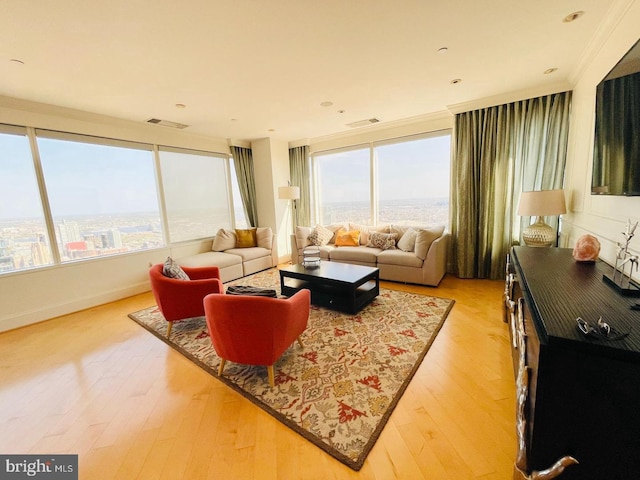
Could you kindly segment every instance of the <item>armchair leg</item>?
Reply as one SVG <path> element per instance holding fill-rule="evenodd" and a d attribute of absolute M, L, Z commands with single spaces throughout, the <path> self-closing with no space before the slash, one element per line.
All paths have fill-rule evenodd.
<path fill-rule="evenodd" d="M 168 324 L 166 336 L 168 338 L 170 337 L 171 329 L 172 331 L 173 322 L 168 322 Z"/>
<path fill-rule="evenodd" d="M 303 343 L 300 337 L 299 338 L 298 336 L 297 341 L 299 344 L 301 348 L 305 348 L 304 347 Z"/>
<path fill-rule="evenodd" d="M 268 374 L 268 378 L 270 386 L 273 387 L 275 386 L 275 382 L 274 377 L 275 377 L 274 373 L 274 369 L 273 365 L 269 365 L 268 367 L 267 365 Z"/>
<path fill-rule="evenodd" d="M 226 363 L 226 359 L 221 358 L 221 361 L 218 370 L 218 375 L 221 376 L 223 375 L 223 371 Z"/>

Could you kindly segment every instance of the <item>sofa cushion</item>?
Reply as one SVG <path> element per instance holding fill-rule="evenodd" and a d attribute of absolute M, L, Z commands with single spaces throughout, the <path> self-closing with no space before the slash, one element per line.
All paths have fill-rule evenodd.
<path fill-rule="evenodd" d="M 363 246 L 346 246 L 333 249 L 329 254 L 331 260 L 346 262 L 353 261 L 351 262 L 370 263 L 376 264 L 377 255 L 383 250 L 382 249 Z"/>
<path fill-rule="evenodd" d="M 163 275 L 170 278 L 182 280 L 191 280 L 178 263 L 170 257 L 167 258 L 163 265 Z"/>
<path fill-rule="evenodd" d="M 224 253 L 236 255 L 240 257 L 243 262 L 248 261 L 267 256 L 271 257 L 271 250 L 259 247 L 245 247 L 241 248 L 237 248 L 228 250 Z"/>
<path fill-rule="evenodd" d="M 397 243 L 397 247 L 401 250 L 407 252 L 413 252 L 415 249 L 415 245 L 416 241 L 417 231 L 410 227 L 404 232 L 404 233 Z"/>
<path fill-rule="evenodd" d="M 235 248 L 251 248 L 257 246 L 257 237 L 256 228 L 252 228 L 250 229 L 235 229 L 237 240 Z"/>
<path fill-rule="evenodd" d="M 393 234 L 388 233 L 370 232 L 369 235 L 369 240 L 367 244 L 368 247 L 372 247 L 379 248 L 383 250 L 391 249 L 395 249 L 396 247 L 397 234 L 393 233 Z"/>
<path fill-rule="evenodd" d="M 256 230 L 257 246 L 263 248 L 270 250 L 272 249 L 273 237 L 273 233 L 271 228 L 267 227 L 258 227 Z"/>
<path fill-rule="evenodd" d="M 444 232 L 444 226 L 438 226 L 434 227 L 424 228 L 419 229 L 416 236 L 415 251 L 415 255 L 423 260 L 426 258 L 428 252 L 431 245 L 433 241 L 442 236 Z"/>
<path fill-rule="evenodd" d="M 218 252 L 210 251 L 189 256 L 178 259 L 181 265 L 187 267 L 218 266 L 221 270 L 224 268 L 236 265 L 242 265 L 242 259 L 240 256 L 223 252 Z"/>
<path fill-rule="evenodd" d="M 356 230 L 344 231 L 346 230 L 341 230 L 336 233 L 335 238 L 335 247 L 351 246 L 359 246 L 360 244 L 359 240 L 360 236 L 360 232 Z"/>
<path fill-rule="evenodd" d="M 219 252 L 227 250 L 231 248 L 235 248 L 236 244 L 236 237 L 235 232 L 231 230 L 219 229 L 213 241 L 212 250 L 216 252 Z"/>
<path fill-rule="evenodd" d="M 394 250 L 385 250 L 378 254 L 377 259 L 378 264 L 393 265 L 420 268 L 423 266 L 423 260 L 419 258 L 412 252 L 407 252 L 398 249 Z"/>
<path fill-rule="evenodd" d="M 308 236 L 307 239 L 310 244 L 316 246 L 320 246 L 327 245 L 334 235 L 333 231 L 321 225 L 316 225 L 315 227 Z"/>

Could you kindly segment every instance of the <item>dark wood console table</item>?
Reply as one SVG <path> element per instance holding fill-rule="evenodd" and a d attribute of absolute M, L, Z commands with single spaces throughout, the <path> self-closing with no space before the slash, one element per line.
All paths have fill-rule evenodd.
<path fill-rule="evenodd" d="M 570 466 L 559 476 L 563 480 L 640 479 L 640 311 L 630 310 L 629 306 L 639 300 L 620 296 L 601 279 L 612 267 L 600 261 L 589 264 L 574 262 L 571 249 L 514 247 L 511 252 L 505 291 L 507 320 L 521 318 L 522 327 L 511 325 L 511 335 L 524 337 L 521 342 L 511 341 L 515 349 L 524 345 L 528 380 L 527 399 L 523 402 L 526 426 L 523 440 L 525 471 L 542 470 L 549 467 L 562 457 L 569 455 L 578 460 L 579 464 Z M 621 340 L 606 340 L 602 337 L 586 337 L 578 328 L 575 318 L 580 317 L 594 326 L 600 316 L 617 331 L 631 333 Z"/>

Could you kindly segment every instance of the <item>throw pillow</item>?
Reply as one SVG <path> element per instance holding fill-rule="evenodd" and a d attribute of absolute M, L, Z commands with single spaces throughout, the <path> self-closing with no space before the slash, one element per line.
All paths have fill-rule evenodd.
<path fill-rule="evenodd" d="M 296 245 L 298 249 L 302 249 L 310 244 L 308 240 L 308 236 L 312 233 L 312 227 L 305 227 L 297 226 L 295 232 Z"/>
<path fill-rule="evenodd" d="M 369 234 L 369 241 L 367 244 L 368 247 L 380 248 L 384 250 L 396 248 L 396 240 L 397 236 L 395 233 L 391 234 L 387 233 L 371 232 Z"/>
<path fill-rule="evenodd" d="M 320 225 L 317 225 L 307 238 L 310 244 L 316 246 L 323 246 L 328 244 L 333 237 L 334 233 L 330 230 Z"/>
<path fill-rule="evenodd" d="M 354 223 L 349 223 L 349 230 L 356 230 L 360 231 L 360 243 L 363 245 L 367 245 L 369 241 L 369 236 L 371 232 L 388 233 L 394 233 L 389 231 L 389 225 L 380 225 L 374 226 L 358 224 Z"/>
<path fill-rule="evenodd" d="M 336 233 L 335 246 L 359 246 L 359 242 L 360 232 L 356 230 L 347 231 L 345 230 L 341 230 Z"/>
<path fill-rule="evenodd" d="M 228 230 L 223 229 L 219 229 L 213 242 L 212 250 L 217 252 L 224 251 L 230 249 L 235 248 L 236 244 L 236 237 L 235 232 Z"/>
<path fill-rule="evenodd" d="M 272 229 L 268 227 L 258 227 L 256 230 L 257 242 L 257 246 L 263 248 L 270 250 L 272 249 L 273 240 L 273 236 Z"/>
<path fill-rule="evenodd" d="M 168 277 L 181 280 L 191 280 L 188 276 L 180 266 L 170 257 L 168 257 L 163 266 L 163 274 Z"/>
<path fill-rule="evenodd" d="M 412 228 L 408 228 L 397 243 L 397 247 L 401 250 L 407 252 L 413 252 L 415 248 L 416 239 L 417 235 L 417 231 Z"/>
<path fill-rule="evenodd" d="M 236 229 L 235 231 L 237 239 L 236 248 L 248 248 L 257 246 L 257 236 L 256 227 L 251 229 Z"/>
<path fill-rule="evenodd" d="M 417 233 L 415 245 L 415 255 L 423 260 L 425 260 L 432 242 L 438 238 L 440 238 L 444 232 L 444 226 L 433 227 L 420 229 Z"/>

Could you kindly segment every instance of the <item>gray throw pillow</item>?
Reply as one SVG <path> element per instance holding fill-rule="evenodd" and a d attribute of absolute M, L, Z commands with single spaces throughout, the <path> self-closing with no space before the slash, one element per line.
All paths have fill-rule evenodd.
<path fill-rule="evenodd" d="M 168 257 L 163 266 L 163 274 L 168 277 L 171 278 L 183 280 L 191 280 L 188 276 L 180 266 L 170 257 Z"/>

